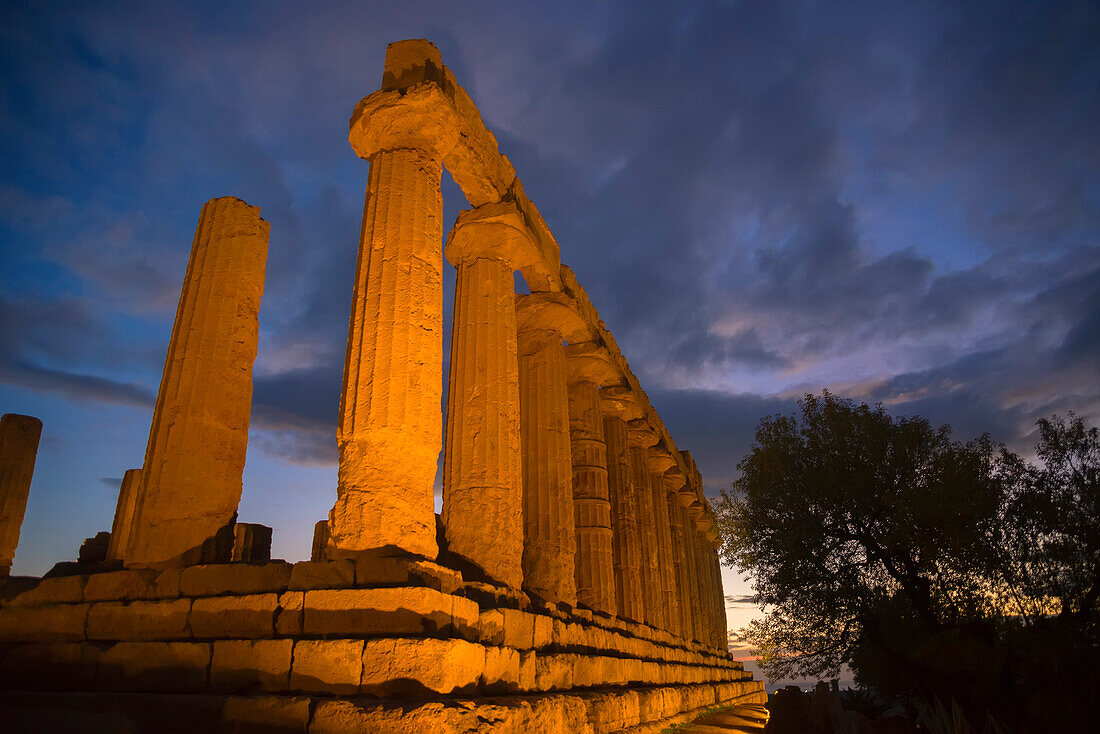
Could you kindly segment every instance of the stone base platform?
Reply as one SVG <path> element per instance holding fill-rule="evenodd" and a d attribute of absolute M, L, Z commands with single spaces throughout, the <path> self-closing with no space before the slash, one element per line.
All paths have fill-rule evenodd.
<path fill-rule="evenodd" d="M 459 572 L 426 561 L 403 559 L 359 561 L 210 565 L 160 571 L 128 570 L 36 580 L 14 579 L 0 584 L 0 685 L 7 707 L 34 722 L 55 714 L 87 719 L 77 730 L 89 730 L 102 717 L 142 732 L 146 715 L 160 722 L 198 716 L 234 731 L 250 730 L 249 717 L 287 717 L 287 723 L 257 721 L 255 731 L 563 731 L 656 731 L 721 703 L 763 701 L 762 687 L 728 653 L 628 620 L 534 600 L 514 590 L 464 582 Z"/>
<path fill-rule="evenodd" d="M 744 683 L 595 691 L 586 693 L 482 698 L 459 698 L 430 701 L 383 701 L 361 698 L 324 698 L 312 696 L 225 696 L 205 694 L 181 694 L 0 692 L 0 710 L 5 711 L 5 732 L 12 734 L 42 734 L 46 732 L 116 732 L 162 734 L 202 732 L 252 732 L 328 734 L 368 733 L 375 734 L 601 734 L 615 732 L 625 734 L 655 734 L 666 728 L 692 720 L 716 705 L 759 704 L 767 699 L 762 690 L 746 692 Z"/>

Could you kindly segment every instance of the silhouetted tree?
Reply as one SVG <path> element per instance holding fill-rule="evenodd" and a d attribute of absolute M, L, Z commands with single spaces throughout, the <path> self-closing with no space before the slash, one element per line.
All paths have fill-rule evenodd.
<path fill-rule="evenodd" d="M 759 423 L 753 448 L 739 465 L 741 476 L 718 504 L 725 560 L 752 576 L 765 617 L 750 624 L 742 635 L 760 651 L 762 668 L 772 677 L 833 676 L 844 663 L 852 666 L 859 680 L 889 693 L 956 699 L 974 716 L 988 709 L 1016 716 L 1029 705 L 1013 695 L 1022 686 L 1035 687 L 1032 671 L 1041 644 L 1073 645 L 1071 654 L 1084 650 L 1082 664 L 1096 659 L 1097 597 L 1100 592 L 1100 443 L 1095 429 L 1087 430 L 1080 419 L 1040 421 L 1039 467 L 1032 466 L 985 436 L 965 443 L 951 440 L 949 426 L 934 427 L 921 417 L 893 418 L 884 410 L 825 394 L 800 401 L 801 416 L 772 416 Z M 1064 690 L 1068 671 L 1053 673 Z"/>

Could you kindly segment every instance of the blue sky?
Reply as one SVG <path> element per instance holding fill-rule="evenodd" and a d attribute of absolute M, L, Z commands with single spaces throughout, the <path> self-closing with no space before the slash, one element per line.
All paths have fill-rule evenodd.
<path fill-rule="evenodd" d="M 347 121 L 355 102 L 378 87 L 387 41 L 430 38 L 474 99 L 560 243 L 563 261 L 576 271 L 681 447 L 693 450 L 711 494 L 730 483 L 761 416 L 793 410 L 800 393 L 825 389 L 953 426 L 961 439 L 985 432 L 1019 450 L 1031 445 L 1035 418 L 1073 409 L 1095 424 L 1100 415 L 1100 11 L 1090 2 L 696 2 L 426 3 L 5 3 L 0 21 L 0 411 L 36 414 L 46 425 L 14 572 L 36 574 L 75 554 L 81 539 L 110 526 L 119 477 L 142 461 L 150 414 L 197 215 L 205 199 L 232 194 L 261 207 L 272 229 L 241 520 L 272 525 L 276 556 L 306 558 L 313 524 L 330 509 L 335 495 L 334 428 L 366 168 L 347 145 Z M 747 586 L 729 576 L 732 620 L 752 613 Z M 444 177 L 445 220 L 467 206 L 455 185 Z M 448 320 L 454 273 L 448 271 L 444 301 Z"/>

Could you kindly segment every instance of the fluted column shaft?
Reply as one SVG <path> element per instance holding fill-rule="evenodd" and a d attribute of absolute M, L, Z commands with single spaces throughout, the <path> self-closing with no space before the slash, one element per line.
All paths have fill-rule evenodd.
<path fill-rule="evenodd" d="M 42 427 L 41 421 L 34 417 L 15 414 L 4 414 L 0 420 L 0 578 L 8 577 L 17 547 L 30 489 Z"/>
<path fill-rule="evenodd" d="M 670 542 L 673 574 L 672 579 L 676 613 L 676 632 L 682 637 L 687 638 L 691 637 L 690 620 L 690 601 L 687 597 L 686 590 L 686 579 L 687 571 L 684 554 L 684 545 L 682 519 L 679 501 L 674 491 L 666 491 L 666 512 L 669 516 L 670 530 Z"/>
<path fill-rule="evenodd" d="M 607 455 L 598 387 L 594 382 L 582 380 L 569 385 L 569 405 L 573 470 L 573 492 L 577 543 L 575 569 L 578 603 L 613 615 L 616 610 L 612 548 L 611 511 L 608 490 Z"/>
<path fill-rule="evenodd" d="M 260 209 L 230 196 L 209 200 L 202 209 L 189 260 L 153 417 L 128 543 L 123 553 L 127 565 L 147 565 L 171 562 L 197 562 L 204 553 L 201 547 L 233 522 L 241 496 L 252 396 L 252 371 L 258 345 L 258 314 L 264 283 L 269 224 L 260 218 Z M 231 551 L 232 532 L 229 528 L 228 539 Z"/>
<path fill-rule="evenodd" d="M 666 630 L 674 634 L 681 634 L 675 559 L 671 530 L 670 515 L 668 509 L 668 495 L 664 475 L 651 471 L 650 482 L 657 528 L 659 555 L 659 568 L 663 600 L 663 614 Z"/>
<path fill-rule="evenodd" d="M 338 433 L 340 457 L 337 500 L 330 514 L 330 557 L 390 547 L 431 558 L 436 555 L 433 488 L 437 458 L 441 447 L 442 339 L 441 164 L 432 154 L 416 148 L 378 151 L 371 157 L 350 323 Z"/>
<path fill-rule="evenodd" d="M 709 559 L 714 581 L 713 591 L 716 610 L 716 633 L 715 646 L 724 651 L 728 649 L 728 624 L 722 578 L 720 560 L 717 551 L 709 554 Z"/>
<path fill-rule="evenodd" d="M 469 247 L 455 257 L 457 270 L 448 397 L 442 516 L 448 551 L 476 565 L 493 580 L 519 589 L 522 582 L 523 525 L 520 438 L 520 406 L 513 265 Z"/>
<path fill-rule="evenodd" d="M 640 577 L 645 623 L 655 628 L 665 629 L 663 586 L 660 568 L 659 532 L 654 511 L 653 495 L 646 457 L 647 449 L 640 445 L 631 445 L 628 449 L 628 462 L 637 501 L 637 524 L 639 541 Z"/>
<path fill-rule="evenodd" d="M 121 483 L 111 530 L 107 558 L 111 560 L 122 560 L 124 551 L 128 544 L 132 530 L 141 478 L 141 469 L 130 469 L 125 472 Z"/>
<path fill-rule="evenodd" d="M 684 547 L 685 558 L 688 571 L 686 590 L 687 598 L 690 602 L 691 630 L 694 640 L 705 642 L 703 610 L 703 587 L 702 583 L 703 575 L 699 569 L 697 547 L 698 534 L 692 514 L 685 508 L 681 507 L 685 540 Z"/>
<path fill-rule="evenodd" d="M 616 603 L 620 617 L 640 622 L 644 621 L 641 574 L 641 558 L 639 535 L 637 499 L 638 490 L 634 483 L 628 460 L 628 432 L 626 423 L 621 416 L 614 415 L 604 415 L 604 430 L 607 449 L 609 495 L 611 504 L 613 565 L 615 576 Z"/>
<path fill-rule="evenodd" d="M 520 421 L 523 452 L 522 456 L 524 536 L 523 562 L 524 588 L 546 600 L 576 605 L 577 600 L 575 573 L 576 536 L 572 484 L 572 473 L 566 367 L 561 334 L 551 330 L 527 328 L 519 332 Z"/>

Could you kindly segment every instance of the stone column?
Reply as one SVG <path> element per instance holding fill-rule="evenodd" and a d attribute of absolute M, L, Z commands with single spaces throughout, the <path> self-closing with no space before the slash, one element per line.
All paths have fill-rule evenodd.
<path fill-rule="evenodd" d="M 601 400 L 604 416 L 604 429 L 607 451 L 609 495 L 611 504 L 613 562 L 617 608 L 619 617 L 641 622 L 645 619 L 641 570 L 642 563 L 638 519 L 638 489 L 630 470 L 627 421 L 641 418 L 641 410 L 627 387 L 610 387 L 601 390 Z"/>
<path fill-rule="evenodd" d="M 126 566 L 185 564 L 227 558 L 233 543 L 232 528 L 241 495 L 252 397 L 252 370 L 257 351 L 259 307 L 263 291 L 270 225 L 260 217 L 260 210 L 232 196 L 208 200 L 202 209 L 187 269 L 154 412 L 130 533 L 123 555 Z"/>
<path fill-rule="evenodd" d="M 329 558 L 349 557 L 367 552 L 394 551 L 435 558 L 437 552 L 433 489 L 442 436 L 442 238 L 441 161 L 458 140 L 457 122 L 447 115 L 450 108 L 437 85 L 426 84 L 417 95 L 381 90 L 360 101 L 353 114 L 349 139 L 357 154 L 370 162 L 352 304 L 337 435 L 339 458 L 337 499 L 329 517 Z M 401 43 L 387 48 L 386 69 L 391 76 L 401 70 Z"/>
<path fill-rule="evenodd" d="M 0 420 L 0 578 L 8 578 L 18 543 L 33 474 L 42 427 L 41 421 L 34 417 L 15 414 L 4 414 Z"/>
<path fill-rule="evenodd" d="M 716 606 L 716 633 L 715 645 L 722 651 L 728 651 L 728 624 L 721 571 L 720 559 L 716 550 L 708 554 L 708 558 L 712 571 L 714 602 Z"/>
<path fill-rule="evenodd" d="M 520 214 L 510 203 L 488 204 L 462 213 L 448 237 L 446 256 L 457 269 L 447 410 L 442 519 L 448 552 L 475 566 L 491 580 L 517 589 L 522 585 L 523 525 L 523 490 L 521 460 L 520 410 L 514 271 L 537 255 Z"/>
<path fill-rule="evenodd" d="M 687 573 L 687 581 L 685 585 L 685 594 L 689 603 L 692 640 L 705 642 L 703 610 L 702 601 L 703 597 L 702 574 L 698 564 L 697 547 L 697 530 L 695 517 L 691 509 L 681 505 L 684 533 L 684 551 Z"/>
<path fill-rule="evenodd" d="M 628 431 L 628 462 L 637 499 L 637 525 L 639 533 L 639 547 L 641 562 L 640 572 L 645 622 L 649 626 L 660 629 L 666 629 L 664 593 L 660 562 L 660 548 L 658 523 L 654 508 L 654 498 L 647 458 L 648 450 L 658 442 L 657 436 L 644 420 L 630 420 Z"/>
<path fill-rule="evenodd" d="M 141 468 L 127 470 L 124 474 L 121 484 L 111 531 L 107 555 L 108 560 L 124 560 L 124 551 L 128 544 L 132 529 L 140 484 Z"/>
<path fill-rule="evenodd" d="M 713 645 L 717 625 L 714 604 L 712 569 L 710 566 L 706 551 L 707 542 L 704 532 L 700 529 L 696 529 L 694 536 L 694 542 L 696 565 L 699 575 L 698 585 L 701 613 L 701 641 L 708 645 Z"/>
<path fill-rule="evenodd" d="M 545 600 L 577 605 L 575 573 L 576 539 L 573 497 L 566 358 L 563 347 L 564 340 L 585 341 L 587 327 L 564 294 L 538 293 L 516 296 L 519 356 L 520 408 L 523 486 L 524 546 L 523 555 L 524 589 Z"/>
<path fill-rule="evenodd" d="M 659 445 L 649 450 L 647 458 L 650 475 L 650 482 L 657 528 L 659 555 L 659 570 L 661 579 L 663 602 L 663 615 L 666 630 L 674 634 L 681 634 L 680 614 L 675 559 L 668 506 L 668 490 L 664 472 L 676 464 L 669 453 L 663 446 Z"/>
<path fill-rule="evenodd" d="M 573 491 L 577 542 L 575 572 L 579 604 L 613 615 L 616 611 L 612 548 L 611 509 L 608 490 L 607 454 L 598 387 L 616 382 L 619 378 L 605 350 L 593 342 L 567 345 L 566 349 L 570 368 L 569 403 L 573 473 Z"/>
<path fill-rule="evenodd" d="M 673 575 L 672 579 L 676 613 L 676 633 L 686 639 L 691 637 L 690 620 L 690 603 L 686 591 L 686 579 L 687 571 L 684 553 L 683 522 L 676 490 L 672 488 L 675 483 L 666 477 L 666 511 L 669 517 Z"/>

